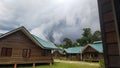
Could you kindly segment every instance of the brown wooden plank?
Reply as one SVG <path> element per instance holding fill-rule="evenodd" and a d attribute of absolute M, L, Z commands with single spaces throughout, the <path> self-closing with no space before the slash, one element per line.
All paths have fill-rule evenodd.
<path fill-rule="evenodd" d="M 4 57 L 0 56 L 0 64 L 13 64 L 17 63 L 15 64 L 22 63 L 20 64 L 24 63 L 22 64 L 27 63 L 31 63 L 35 62 L 38 63 L 36 62 L 44 63 L 48 62 L 47 63 L 53 62 L 52 57 L 50 52 L 48 55 L 49 56 L 43 56 L 41 55 L 43 50 L 42 48 L 34 43 L 24 34 L 20 31 L 17 32 L 2 38 L 1 40 L 0 38 L 0 49 L 3 47 L 9 47 L 13 49 L 12 52 L 12 56 L 10 57 Z M 22 54 L 23 54 L 23 49 L 28 49 L 26 48 L 31 49 L 31 56 L 28 58 L 24 58 Z"/>
<path fill-rule="evenodd" d="M 116 67 L 120 67 L 120 57 L 118 56 L 109 56 L 109 60 L 110 64 L 109 62 L 109 67 L 115 68 Z"/>
<path fill-rule="evenodd" d="M 115 32 L 109 32 L 111 33 L 106 33 L 106 43 L 116 43 L 117 41 L 117 37 Z"/>
<path fill-rule="evenodd" d="M 118 48 L 118 44 L 108 44 L 108 55 L 119 55 L 118 50 L 119 52 Z"/>
<path fill-rule="evenodd" d="M 115 23 L 114 25 L 113 21 L 110 23 L 108 23 L 104 25 L 105 29 L 105 32 L 110 32 L 115 31 Z"/>
<path fill-rule="evenodd" d="M 114 20 L 113 16 L 114 18 L 113 13 L 112 11 L 110 12 L 109 12 L 103 15 L 103 21 L 107 23 L 108 23 Z"/>

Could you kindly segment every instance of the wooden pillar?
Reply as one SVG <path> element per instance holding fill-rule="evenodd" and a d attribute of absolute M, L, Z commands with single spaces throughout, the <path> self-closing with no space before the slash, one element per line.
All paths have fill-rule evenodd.
<path fill-rule="evenodd" d="M 52 63 L 50 63 L 50 66 L 52 66 Z"/>
<path fill-rule="evenodd" d="M 17 64 L 14 64 L 14 68 L 17 68 Z"/>
<path fill-rule="evenodd" d="M 81 52 L 80 56 L 81 62 L 83 59 L 82 54 Z"/>
<path fill-rule="evenodd" d="M 33 63 L 33 68 L 35 68 L 35 63 Z"/>

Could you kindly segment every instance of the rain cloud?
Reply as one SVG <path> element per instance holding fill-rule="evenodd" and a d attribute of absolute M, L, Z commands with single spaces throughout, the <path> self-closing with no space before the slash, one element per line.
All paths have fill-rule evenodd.
<path fill-rule="evenodd" d="M 98 11 L 97 0 L 0 0 L 0 33 L 4 33 L 11 30 L 21 26 L 25 26 L 31 33 L 36 35 L 45 40 L 51 40 L 55 42 L 56 44 L 60 44 L 62 42 L 63 38 L 67 37 L 71 39 L 74 41 L 79 38 L 81 37 L 83 27 L 84 28 L 91 28 L 92 30 L 93 31 L 100 30 L 99 20 Z"/>

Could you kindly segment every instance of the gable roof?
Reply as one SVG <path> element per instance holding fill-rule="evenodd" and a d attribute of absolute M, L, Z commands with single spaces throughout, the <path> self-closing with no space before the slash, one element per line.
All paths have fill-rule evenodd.
<path fill-rule="evenodd" d="M 36 44 L 42 48 L 45 49 L 52 49 L 57 48 L 53 43 L 46 41 L 45 41 L 34 35 L 30 35 L 32 34 L 23 26 L 21 27 L 20 27 L 11 31 L 8 32 L 0 36 L 0 38 L 2 38 L 13 33 L 18 32 L 16 31 L 21 31 L 30 39 Z"/>
<path fill-rule="evenodd" d="M 58 46 L 58 48 L 52 51 L 52 53 L 56 52 L 57 51 L 61 54 L 65 54 L 63 53 L 64 49 L 63 48 L 59 48 Z"/>
<path fill-rule="evenodd" d="M 83 50 L 83 51 L 88 47 L 90 46 L 91 47 L 97 51 L 97 52 L 102 53 L 103 53 L 103 48 L 102 41 L 98 41 L 100 42 L 96 42 L 92 44 L 88 44 Z"/>
<path fill-rule="evenodd" d="M 49 48 L 57 48 L 52 42 L 43 40 L 40 38 L 34 35 L 32 35 L 39 43 L 40 44 L 44 46 L 42 47 Z"/>
<path fill-rule="evenodd" d="M 68 53 L 74 54 L 78 53 L 82 53 L 82 51 L 84 47 L 82 46 L 78 46 L 80 47 L 73 47 L 65 49 L 65 52 Z"/>

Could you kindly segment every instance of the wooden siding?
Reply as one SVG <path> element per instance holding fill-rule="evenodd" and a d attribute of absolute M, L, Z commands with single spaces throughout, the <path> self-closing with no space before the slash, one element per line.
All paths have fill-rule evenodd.
<path fill-rule="evenodd" d="M 97 52 L 95 49 L 89 46 L 83 51 L 83 53 L 88 52 Z"/>
<path fill-rule="evenodd" d="M 98 61 L 103 58 L 103 54 L 101 53 L 100 53 L 93 48 L 89 46 L 83 51 L 83 60 L 86 61 Z M 91 56 L 91 60 L 90 58 Z"/>
<path fill-rule="evenodd" d="M 51 53 L 48 54 L 48 56 L 43 56 L 42 53 L 43 49 L 39 46 L 33 43 L 25 34 L 20 31 L 18 31 L 10 35 L 4 37 L 0 39 L 0 64 L 13 64 L 17 63 L 17 64 L 32 63 L 49 63 L 53 62 Z M 1 48 L 4 47 L 12 48 L 12 56 L 10 57 L 5 57 L 1 56 Z M 28 58 L 23 57 L 22 53 L 23 51 L 23 49 L 31 49 L 31 56 Z"/>
<path fill-rule="evenodd" d="M 100 21 L 102 33 L 103 41 L 104 55 L 106 68 L 120 68 L 120 57 L 119 53 L 120 55 L 119 51 L 120 45 L 119 47 L 120 39 L 119 41 L 120 37 L 119 31 L 118 27 L 120 27 L 119 23 L 120 25 L 120 1 L 118 0 L 98 0 L 99 9 L 100 17 Z M 119 15 L 118 13 L 119 11 Z"/>
<path fill-rule="evenodd" d="M 63 55 L 58 52 L 60 51 L 57 51 L 53 52 L 53 54 L 54 58 L 58 58 Z"/>
<path fill-rule="evenodd" d="M 69 60 L 75 60 L 76 61 L 81 60 L 81 54 L 79 53 L 75 54 L 66 54 L 66 59 Z"/>

